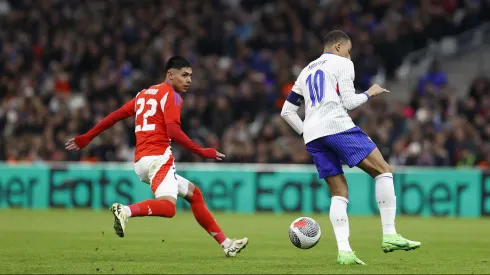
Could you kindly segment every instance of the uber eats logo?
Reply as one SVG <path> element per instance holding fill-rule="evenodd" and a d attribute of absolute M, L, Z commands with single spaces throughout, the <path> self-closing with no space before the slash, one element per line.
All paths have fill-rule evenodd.
<path fill-rule="evenodd" d="M 466 170 L 462 171 L 445 169 L 446 170 L 430 170 L 425 172 L 415 173 L 411 173 L 407 172 L 396 175 L 396 186 L 397 200 L 399 213 L 409 215 L 440 216 L 479 216 L 483 214 L 485 210 L 481 207 L 480 201 L 485 199 L 485 194 L 482 190 L 482 175 L 476 171 L 472 170 L 470 171 Z"/>
<path fill-rule="evenodd" d="M 46 166 L 34 167 L 15 167 L 0 165 L 0 208 L 73 208 L 106 208 L 115 201 L 127 204 L 153 197 L 149 186 L 140 182 L 132 169 L 103 169 L 104 166 L 96 166 L 92 169 L 71 166 L 66 169 L 57 169 Z M 325 182 L 317 177 L 317 173 L 309 171 L 298 171 L 290 172 L 276 171 L 266 172 L 218 170 L 214 171 L 194 170 L 181 170 L 180 174 L 195 183 L 202 191 L 210 209 L 242 213 L 267 212 L 281 212 L 328 213 L 330 205 L 330 194 Z M 394 174 L 395 187 L 399 214 L 429 216 L 456 216 L 469 217 L 490 216 L 490 175 L 475 169 L 407 169 Z M 346 173 L 349 189 L 349 215 L 377 215 L 379 211 L 375 201 L 375 181 L 364 173 Z M 188 205 L 183 199 L 179 199 L 178 208 L 189 209 Z"/>

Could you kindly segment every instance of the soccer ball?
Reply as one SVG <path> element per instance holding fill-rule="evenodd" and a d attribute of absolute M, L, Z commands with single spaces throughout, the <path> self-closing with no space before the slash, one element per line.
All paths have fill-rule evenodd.
<path fill-rule="evenodd" d="M 309 249 L 315 246 L 319 242 L 321 235 L 321 230 L 319 225 L 314 219 L 307 217 L 300 217 L 293 221 L 289 228 L 289 234 L 290 240 L 293 245 L 301 249 Z"/>

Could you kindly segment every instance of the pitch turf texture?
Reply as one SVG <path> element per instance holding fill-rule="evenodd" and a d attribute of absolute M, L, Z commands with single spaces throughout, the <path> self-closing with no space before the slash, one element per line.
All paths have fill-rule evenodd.
<path fill-rule="evenodd" d="M 129 223 L 126 237 L 121 239 L 116 236 L 112 228 L 113 216 L 108 210 L 102 212 L 58 210 L 45 211 L 3 210 L 0 214 L 0 273 L 49 273 L 53 274 L 82 273 L 99 274 L 108 273 L 120 274 L 129 273 L 237 273 L 248 274 L 271 273 L 330 273 L 341 274 L 368 273 L 372 274 L 387 273 L 419 274 L 434 273 L 481 274 L 490 273 L 490 219 L 468 220 L 458 219 L 398 217 L 397 222 L 398 228 L 406 237 L 423 242 L 422 249 L 408 252 L 401 251 L 385 254 L 380 249 L 380 222 L 378 217 L 351 217 L 351 242 L 359 257 L 366 262 L 368 266 L 340 266 L 336 264 L 336 246 L 328 215 L 311 215 L 320 223 L 323 233 L 320 243 L 310 250 L 300 250 L 291 244 L 288 237 L 288 226 L 299 214 L 276 215 L 270 214 L 245 215 L 217 214 L 216 218 L 230 237 L 250 237 L 249 246 L 236 258 L 225 258 L 214 240 L 203 231 L 193 218 L 192 213 L 179 213 L 172 220 L 153 217 L 132 219 Z"/>

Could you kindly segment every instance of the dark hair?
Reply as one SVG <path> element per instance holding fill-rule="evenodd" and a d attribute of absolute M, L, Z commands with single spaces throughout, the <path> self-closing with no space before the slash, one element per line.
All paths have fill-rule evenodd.
<path fill-rule="evenodd" d="M 350 40 L 350 37 L 344 32 L 340 30 L 336 30 L 329 32 L 324 38 L 324 45 L 327 46 L 333 45 L 333 44 Z"/>
<path fill-rule="evenodd" d="M 177 69 L 179 70 L 183 68 L 190 67 L 191 67 L 191 65 L 189 61 L 185 58 L 181 56 L 172 56 L 167 62 L 165 66 L 165 72 L 167 72 L 171 69 Z"/>

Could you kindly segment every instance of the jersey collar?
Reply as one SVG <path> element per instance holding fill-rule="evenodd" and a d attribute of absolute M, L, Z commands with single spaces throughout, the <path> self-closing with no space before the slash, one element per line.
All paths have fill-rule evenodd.
<path fill-rule="evenodd" d="M 175 92 L 176 92 L 174 88 L 173 87 L 170 82 L 166 81 L 163 83 L 165 83 Z"/>

